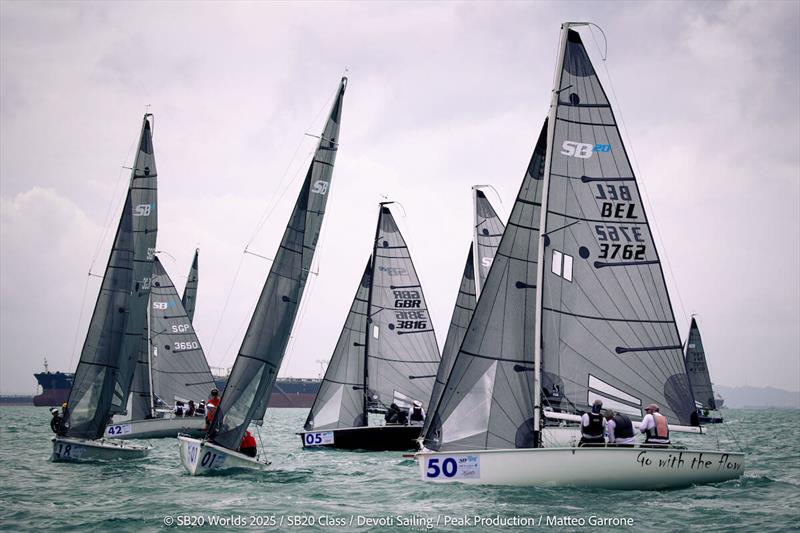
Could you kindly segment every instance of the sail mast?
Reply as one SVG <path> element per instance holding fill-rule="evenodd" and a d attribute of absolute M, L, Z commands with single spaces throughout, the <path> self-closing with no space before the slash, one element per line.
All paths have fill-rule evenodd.
<path fill-rule="evenodd" d="M 377 243 L 380 236 L 381 218 L 384 205 L 393 202 L 379 202 L 379 214 L 376 227 L 371 259 L 367 308 L 367 315 L 366 319 L 367 325 L 365 339 L 364 362 L 364 408 L 363 412 L 365 425 L 368 425 L 368 396 L 369 392 L 368 383 L 368 370 L 370 338 L 372 336 L 374 329 L 372 318 L 373 285 L 375 277 L 375 268 L 377 249 Z"/>
<path fill-rule="evenodd" d="M 155 395 L 153 387 L 153 369 L 152 350 L 153 348 L 151 340 L 151 318 L 152 296 L 152 292 L 148 302 L 146 319 L 147 323 L 147 333 L 146 340 L 148 356 L 147 364 L 148 366 L 149 390 L 150 400 L 150 412 L 151 416 L 155 416 Z"/>
<path fill-rule="evenodd" d="M 570 23 L 563 23 L 561 29 L 560 41 L 554 76 L 550 107 L 548 115 L 547 148 L 545 160 L 542 190 L 542 199 L 537 267 L 534 342 L 534 385 L 533 389 L 534 415 L 534 447 L 538 447 L 540 443 L 541 407 L 542 340 L 542 287 L 544 272 L 544 263 L 545 243 L 547 236 L 546 219 L 551 167 L 553 142 L 555 129 L 557 105 L 560 91 L 560 84 L 567 39 Z"/>
<path fill-rule="evenodd" d="M 472 253 L 473 266 L 475 289 L 475 301 L 479 298 L 482 284 L 479 278 L 480 267 L 479 263 L 480 259 L 480 254 L 478 248 L 478 220 L 477 197 L 477 190 L 479 186 L 473 186 L 472 189 L 473 211 L 473 228 L 472 243 L 473 255 Z"/>

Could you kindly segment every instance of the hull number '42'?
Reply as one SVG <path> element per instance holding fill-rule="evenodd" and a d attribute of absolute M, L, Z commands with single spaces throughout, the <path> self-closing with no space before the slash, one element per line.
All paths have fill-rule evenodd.
<path fill-rule="evenodd" d="M 328 432 L 306 433 L 303 437 L 304 443 L 306 447 L 330 445 L 334 443 L 334 436 L 333 432 L 329 431 Z"/>
<path fill-rule="evenodd" d="M 129 424 L 121 424 L 119 425 L 111 425 L 107 426 L 105 432 L 106 436 L 112 437 L 130 434 L 133 430 Z"/>
<path fill-rule="evenodd" d="M 476 455 L 458 455 L 456 456 L 431 457 L 425 458 L 425 478 L 432 480 L 471 479 L 480 479 L 480 456 Z"/>
<path fill-rule="evenodd" d="M 563 141 L 561 153 L 563 155 L 587 159 L 591 157 L 594 152 L 610 152 L 611 148 L 611 144 L 596 144 L 594 145 L 586 143 L 582 143 L 571 141 Z"/>

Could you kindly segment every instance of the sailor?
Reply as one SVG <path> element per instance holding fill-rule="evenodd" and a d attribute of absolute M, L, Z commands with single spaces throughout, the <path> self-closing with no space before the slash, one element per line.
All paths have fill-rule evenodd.
<path fill-rule="evenodd" d="M 176 401 L 175 407 L 173 411 L 176 416 L 179 417 L 183 417 L 184 415 L 184 405 L 182 401 L 178 400 L 179 401 Z"/>
<path fill-rule="evenodd" d="M 593 402 L 593 404 L 591 412 L 583 414 L 581 420 L 581 431 L 582 435 L 580 440 L 578 446 L 591 445 L 601 445 L 605 443 L 604 434 L 606 423 L 601 413 L 602 407 L 602 401 L 598 399 Z"/>
<path fill-rule="evenodd" d="M 219 393 L 218 389 L 214 388 L 210 392 L 211 396 L 206 403 L 206 422 L 207 426 L 210 426 L 214 417 L 215 412 L 218 407 L 220 402 Z"/>
<path fill-rule="evenodd" d="M 616 413 L 611 409 L 605 410 L 606 428 L 609 444 L 615 444 L 616 446 L 631 447 L 636 444 L 632 422 L 627 415 L 620 413 Z"/>
<path fill-rule="evenodd" d="M 385 415 L 385 420 L 387 424 L 400 424 L 404 425 L 408 423 L 406 411 L 400 408 L 396 403 L 392 403 L 387 411 Z"/>
<path fill-rule="evenodd" d="M 425 412 L 420 401 L 414 399 L 413 405 L 409 412 L 409 425 L 416 426 L 420 426 L 424 425 Z"/>
<path fill-rule="evenodd" d="M 665 447 L 670 444 L 669 431 L 667 420 L 665 416 L 661 414 L 658 405 L 654 404 L 649 404 L 645 409 L 646 415 L 639 425 L 639 431 L 647 436 L 644 445 L 652 447 Z"/>
<path fill-rule="evenodd" d="M 184 416 L 189 417 L 195 416 L 196 411 L 196 407 L 194 402 L 193 400 L 189 400 L 188 405 L 187 411 L 186 411 Z"/>
<path fill-rule="evenodd" d="M 205 416 L 206 411 L 205 406 L 205 401 L 201 400 L 198 405 L 196 412 L 197 416 Z"/>
<path fill-rule="evenodd" d="M 256 441 L 251 433 L 247 429 L 241 442 L 239 452 L 250 457 L 256 457 L 257 453 L 257 446 Z"/>
<path fill-rule="evenodd" d="M 65 428 L 64 429 L 63 419 L 59 413 L 58 408 L 52 408 L 51 410 L 52 418 L 50 424 L 51 429 L 55 434 L 60 436 L 63 435 Z"/>

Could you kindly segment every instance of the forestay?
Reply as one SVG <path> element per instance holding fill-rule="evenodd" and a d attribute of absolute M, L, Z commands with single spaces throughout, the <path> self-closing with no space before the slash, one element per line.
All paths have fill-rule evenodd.
<path fill-rule="evenodd" d="M 717 409 L 714 393 L 708 369 L 701 336 L 696 320 L 693 316 L 692 319 L 687 343 L 685 360 L 687 371 L 695 400 L 701 404 L 704 409 Z"/>
<path fill-rule="evenodd" d="M 556 77 L 555 120 L 551 125 L 551 165 L 545 176 L 547 183 L 542 296 L 542 385 L 545 403 L 566 411 L 586 411 L 596 398 L 602 400 L 605 406 L 641 419 L 644 405 L 655 402 L 672 423 L 691 424 L 694 406 L 684 365 L 681 344 L 658 255 L 635 178 L 610 105 L 578 33 L 569 29 Z"/>
<path fill-rule="evenodd" d="M 198 263 L 199 249 L 196 249 L 187 279 L 183 294 L 181 300 L 184 309 L 190 322 L 193 322 L 193 320 L 196 304 L 196 300 L 199 280 Z"/>
<path fill-rule="evenodd" d="M 338 143 L 342 104 L 347 78 L 342 78 L 334 103 L 277 252 L 227 383 L 220 405 L 216 412 L 209 435 L 215 442 L 229 449 L 238 449 L 242 437 L 251 420 L 262 420 L 276 378 L 277 372 L 285 352 L 310 270 L 320 232 L 328 196 Z"/>
<path fill-rule="evenodd" d="M 380 412 L 386 410 L 393 402 L 402 408 L 410 408 L 414 400 L 424 404 L 429 401 L 440 358 L 439 351 L 422 288 L 405 241 L 387 205 L 381 203 L 373 253 L 372 287 L 369 296 L 368 321 L 366 345 L 367 355 L 367 374 L 365 382 L 368 393 L 368 410 Z"/>
<path fill-rule="evenodd" d="M 449 376 L 440 402 L 424 435 L 424 446 L 433 450 L 485 449 L 527 447 L 533 446 L 533 337 L 535 313 L 536 281 L 541 195 L 541 184 L 546 148 L 546 122 L 538 140 L 487 278 Z"/>
<path fill-rule="evenodd" d="M 307 431 L 362 426 L 368 425 L 363 410 L 364 400 L 363 383 L 364 375 L 366 320 L 372 258 L 368 261 L 327 369 L 304 426 Z"/>
<path fill-rule="evenodd" d="M 157 182 L 150 121 L 152 115 L 146 114 L 143 121 L 137 152 L 123 209 L 85 341 L 69 398 L 68 437 L 95 439 L 102 437 L 110 413 L 122 412 L 125 408 L 144 328 L 157 226 L 156 191 Z"/>

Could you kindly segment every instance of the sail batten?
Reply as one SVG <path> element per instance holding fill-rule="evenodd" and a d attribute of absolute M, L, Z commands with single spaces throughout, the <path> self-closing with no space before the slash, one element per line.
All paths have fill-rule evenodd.
<path fill-rule="evenodd" d="M 292 331 L 318 242 L 330 188 L 334 163 L 337 151 L 343 98 L 347 82 L 343 77 L 334 102 L 281 241 L 226 385 L 224 393 L 209 432 L 209 437 L 223 447 L 234 450 L 238 449 L 242 436 L 252 420 L 261 421 Z"/>

